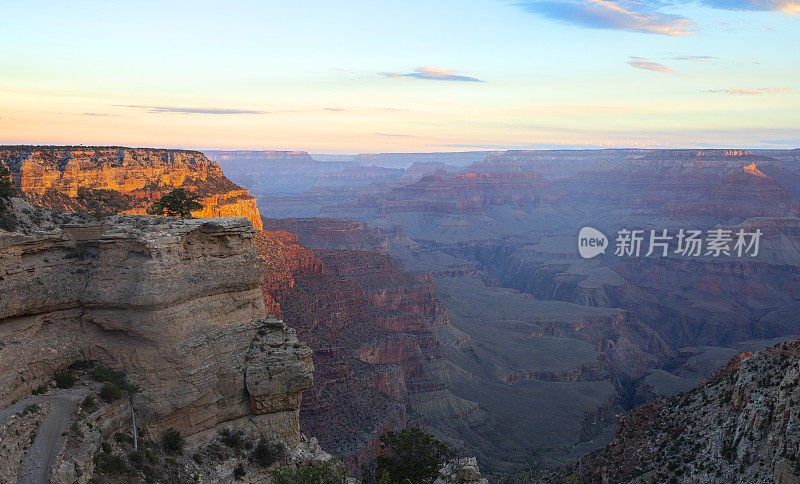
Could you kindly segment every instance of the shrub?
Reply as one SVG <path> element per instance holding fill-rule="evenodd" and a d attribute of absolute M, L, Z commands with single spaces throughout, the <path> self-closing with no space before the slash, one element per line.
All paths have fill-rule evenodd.
<path fill-rule="evenodd" d="M 140 466 L 144 463 L 145 459 L 144 453 L 138 450 L 136 450 L 131 452 L 128 456 L 129 460 L 136 466 Z"/>
<path fill-rule="evenodd" d="M 269 442 L 262 438 L 256 446 L 251 454 L 251 459 L 255 462 L 263 467 L 267 467 L 280 460 L 284 459 L 287 453 L 287 449 L 285 445 L 281 443 Z"/>
<path fill-rule="evenodd" d="M 94 396 L 92 395 L 87 395 L 84 399 L 81 404 L 83 408 L 88 409 L 86 410 L 93 408 L 96 404 L 96 400 Z"/>
<path fill-rule="evenodd" d="M 2 200 L 0 200 L 0 228 L 1 228 L 9 232 L 15 232 L 18 226 L 18 222 L 11 212 L 5 212 L 5 202 Z"/>
<path fill-rule="evenodd" d="M 341 484 L 345 482 L 345 476 L 342 469 L 334 461 L 330 460 L 322 464 L 294 469 L 284 468 L 272 472 L 272 484 Z M 416 483 L 417 481 L 410 481 Z"/>
<path fill-rule="evenodd" d="M 115 441 L 122 443 L 133 443 L 133 438 L 130 434 L 118 432 L 113 435 L 115 436 L 114 437 Z"/>
<path fill-rule="evenodd" d="M 109 403 L 118 399 L 121 398 L 123 393 L 121 389 L 112 383 L 105 383 L 101 388 L 99 395 L 101 399 L 108 403 Z"/>
<path fill-rule="evenodd" d="M 236 480 L 241 480 L 246 474 L 245 468 L 244 467 L 242 463 L 239 463 L 235 468 L 233 474 L 233 475 Z"/>
<path fill-rule="evenodd" d="M 23 416 L 28 414 L 38 412 L 39 408 L 38 404 L 28 404 L 20 413 L 20 415 Z"/>
<path fill-rule="evenodd" d="M 102 442 L 101 444 L 101 448 L 103 452 L 108 453 L 110 453 L 112 449 L 110 444 L 107 442 Z"/>
<path fill-rule="evenodd" d="M 92 374 L 92 378 L 96 381 L 101 382 L 108 382 L 129 393 L 134 393 L 139 390 L 137 386 L 128 382 L 125 372 L 113 370 L 102 364 L 98 364 Z"/>
<path fill-rule="evenodd" d="M 115 454 L 102 453 L 98 455 L 97 464 L 100 473 L 111 475 L 124 475 L 131 471 L 130 467 L 129 467 L 121 455 Z"/>
<path fill-rule="evenodd" d="M 178 455 L 182 454 L 182 450 L 184 445 L 184 440 L 179 431 L 171 427 L 162 435 L 162 446 L 167 454 Z"/>
<path fill-rule="evenodd" d="M 0 164 L 0 199 L 8 199 L 16 195 L 16 190 L 11 179 L 11 174 L 9 168 L 4 165 Z"/>
<path fill-rule="evenodd" d="M 8 231 L 15 231 L 18 225 L 16 218 L 13 213 L 9 210 L 10 202 L 10 198 L 17 194 L 10 177 L 10 170 L 4 165 L 0 163 L 0 227 Z"/>
<path fill-rule="evenodd" d="M 93 366 L 93 362 L 89 360 L 77 360 L 70 364 L 68 368 L 71 370 L 79 371 L 83 371 L 87 370 Z"/>
<path fill-rule="evenodd" d="M 241 448 L 244 444 L 243 432 L 239 430 L 233 430 L 229 428 L 224 428 L 219 434 L 221 442 L 230 448 L 237 450 Z"/>
<path fill-rule="evenodd" d="M 62 389 L 69 388 L 73 386 L 75 382 L 75 378 L 73 374 L 67 370 L 62 371 L 58 372 L 54 375 L 54 379 L 57 387 Z"/>
<path fill-rule="evenodd" d="M 382 454 L 376 458 L 376 475 L 388 478 L 390 482 L 404 482 L 408 479 L 409 481 L 422 483 L 431 482 L 437 477 L 439 468 L 450 458 L 452 454 L 447 445 L 417 428 L 408 428 L 398 432 L 390 431 L 382 435 L 380 439 Z"/>
<path fill-rule="evenodd" d="M 93 189 L 79 188 L 77 194 L 76 200 L 84 206 L 87 212 L 92 213 L 97 217 L 100 218 L 116 214 L 131 209 L 130 197 L 114 190 L 102 189 Z"/>

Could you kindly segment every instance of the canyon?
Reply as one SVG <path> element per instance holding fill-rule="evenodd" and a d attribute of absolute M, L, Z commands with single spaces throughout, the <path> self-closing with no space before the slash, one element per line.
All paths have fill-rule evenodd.
<path fill-rule="evenodd" d="M 300 442 L 299 429 L 318 438 L 323 449 L 341 456 L 353 475 L 376 455 L 380 433 L 410 425 L 421 426 L 466 455 L 474 455 L 488 477 L 512 476 L 522 470 L 558 468 L 614 441 L 616 415 L 657 398 L 690 390 L 733 354 L 800 334 L 795 317 L 800 259 L 800 157 L 792 151 L 656 150 L 518 151 L 448 154 L 389 154 L 326 158 L 302 152 L 199 152 L 152 149 L 4 147 L 0 154 L 27 203 L 70 211 L 92 211 L 85 190 L 115 191 L 122 213 L 142 213 L 151 202 L 176 186 L 200 193 L 205 207 L 195 217 L 235 216 L 243 219 L 194 219 L 182 222 L 193 229 L 166 228 L 163 218 L 121 237 L 134 245 L 165 237 L 208 238 L 197 261 L 236 241 L 233 257 L 245 264 L 234 277 L 222 270 L 213 282 L 224 285 L 247 279 L 246 302 L 215 303 L 223 321 L 245 318 L 241 311 L 261 314 L 247 331 L 267 331 L 221 353 L 238 352 L 224 375 L 247 374 L 247 365 L 267 369 L 289 360 L 286 377 L 301 382 L 279 397 L 268 397 L 282 384 L 236 389 L 265 396 L 237 400 L 228 394 L 197 396 L 157 409 L 154 401 L 173 398 L 165 381 L 137 397 L 154 409 L 146 416 L 154 433 L 170 426 L 200 435 L 239 421 L 269 421 L 262 415 L 280 414 L 286 440 Z M 759 257 L 619 257 L 610 252 L 596 259 L 581 259 L 576 252 L 577 233 L 581 226 L 594 226 L 611 237 L 622 228 L 762 230 Z M 79 252 L 94 256 L 112 235 L 111 225 L 142 224 L 123 215 L 94 214 L 66 227 L 60 238 L 88 237 Z M 70 354 L 28 371 L 14 368 L 22 396 L 38 381 L 75 356 Z M 283 350 L 270 358 L 252 347 L 273 348 L 272 335 L 287 334 Z M 93 299 L 65 302 L 96 319 Z M 114 337 L 155 337 L 143 330 L 127 336 L 117 325 L 103 322 Z M 141 377 L 131 356 L 122 359 L 133 381 Z M 170 248 L 168 253 L 192 261 L 190 244 L 186 249 Z M 33 238 L 35 222 L 24 223 L 22 235 Z M 160 312 L 130 303 L 131 310 L 155 313 Z M 79 316 L 81 332 L 93 328 Z M 314 385 L 308 372 L 313 359 Z"/>

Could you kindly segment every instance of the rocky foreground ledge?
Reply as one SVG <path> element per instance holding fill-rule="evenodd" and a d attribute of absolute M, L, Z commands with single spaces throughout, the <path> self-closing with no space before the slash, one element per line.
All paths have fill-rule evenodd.
<path fill-rule="evenodd" d="M 313 384 L 311 352 L 281 320 L 267 318 L 260 288 L 263 276 L 260 260 L 252 244 L 253 228 L 246 218 L 188 219 L 118 215 L 103 220 L 33 208 L 17 198 L 13 203 L 20 222 L 20 232 L 0 231 L 0 384 L 0 408 L 4 408 L 50 381 L 54 373 L 77 361 L 95 360 L 126 373 L 139 390 L 130 399 L 148 437 L 155 439 L 172 426 L 190 441 L 229 427 L 281 441 L 291 449 L 301 442 L 298 419 L 301 392 Z"/>

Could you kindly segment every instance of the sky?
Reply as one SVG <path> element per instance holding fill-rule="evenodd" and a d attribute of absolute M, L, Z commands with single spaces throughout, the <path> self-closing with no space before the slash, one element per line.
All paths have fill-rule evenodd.
<path fill-rule="evenodd" d="M 624 147 L 687 147 L 800 148 L 800 0 L 537 0 L 273 1 L 26 1 L 0 0 L 0 144 L 46 144 L 151 146 L 202 149 L 272 149 L 335 153 L 461 151 L 471 150 Z"/>

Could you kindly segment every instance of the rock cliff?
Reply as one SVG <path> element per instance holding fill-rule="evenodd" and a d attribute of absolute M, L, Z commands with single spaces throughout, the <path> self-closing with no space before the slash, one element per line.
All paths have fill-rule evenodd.
<path fill-rule="evenodd" d="M 131 381 L 141 387 L 131 400 L 150 437 L 159 436 L 163 430 L 172 426 L 188 436 L 214 433 L 224 425 L 286 442 L 291 447 L 300 442 L 299 412 L 301 393 L 313 385 L 311 352 L 282 321 L 266 318 L 261 289 L 264 271 L 252 242 L 253 228 L 245 218 L 179 220 L 159 217 L 118 215 L 96 222 L 89 217 L 46 211 L 37 215 L 38 229 L 28 234 L 0 232 L 0 386 L 0 408 L 31 393 L 32 389 L 49 380 L 54 372 L 76 360 L 98 360 L 127 372 Z M 18 198 L 14 204 L 23 219 L 30 209 Z"/>
<path fill-rule="evenodd" d="M 113 197 L 120 213 L 144 214 L 147 207 L 172 188 L 182 187 L 197 193 L 204 208 L 193 213 L 196 217 L 247 217 L 258 231 L 262 228 L 255 198 L 225 177 L 217 163 L 209 161 L 202 153 L 197 151 L 111 147 L 20 147 L 10 146 L 0 148 L 0 162 L 11 169 L 14 184 L 32 204 L 50 208 L 57 208 L 74 212 L 89 209 L 96 190 L 102 190 L 105 197 Z"/>
<path fill-rule="evenodd" d="M 800 341 L 791 341 L 765 349 L 753 355 L 749 352 L 735 357 L 712 377 L 689 392 L 649 403 L 618 417 L 616 438 L 611 446 L 585 457 L 577 463 L 549 476 L 553 482 L 560 482 L 560 474 L 574 473 L 584 482 L 707 482 L 711 483 L 754 482 L 800 483 L 800 406 L 797 399 L 800 382 Z"/>

